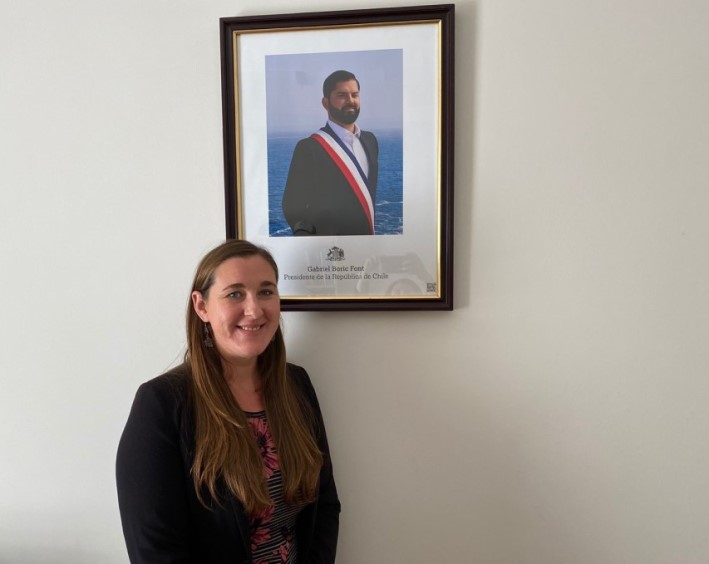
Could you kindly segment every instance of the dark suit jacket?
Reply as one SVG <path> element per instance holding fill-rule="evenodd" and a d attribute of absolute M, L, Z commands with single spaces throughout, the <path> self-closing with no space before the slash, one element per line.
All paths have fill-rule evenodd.
<path fill-rule="evenodd" d="M 221 486 L 221 505 L 213 501 L 209 510 L 198 502 L 190 472 L 193 463 L 194 441 L 194 421 L 192 407 L 190 374 L 188 366 L 184 364 L 142 385 L 137 393 L 119 445 L 116 466 L 119 505 L 124 534 L 131 564 L 251 564 L 249 520 L 240 503 Z M 340 508 L 321 414 L 315 393 L 305 370 L 289 363 L 288 372 L 312 406 L 317 420 L 317 439 L 324 456 L 317 500 L 302 510 L 297 521 L 298 564 L 332 564 L 335 560 Z"/>
<path fill-rule="evenodd" d="M 282 203 L 284 215 L 295 235 L 371 235 L 369 223 L 365 214 L 351 187 L 341 172 L 319 143 L 310 137 L 299 141 L 293 153 Z M 360 140 L 367 154 L 369 167 L 368 186 L 372 201 L 375 201 L 378 173 L 378 141 L 372 132 L 361 131 Z M 335 134 L 329 126 L 325 126 L 325 130 L 335 137 Z"/>

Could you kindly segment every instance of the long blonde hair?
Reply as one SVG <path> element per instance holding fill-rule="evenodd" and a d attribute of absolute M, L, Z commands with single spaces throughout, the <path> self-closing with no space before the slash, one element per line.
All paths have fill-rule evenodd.
<path fill-rule="evenodd" d="M 195 418 L 195 452 L 192 472 L 194 485 L 198 498 L 206 507 L 205 492 L 219 503 L 218 482 L 222 480 L 231 494 L 238 498 L 248 513 L 255 514 L 267 508 L 271 503 L 259 448 L 247 424 L 246 416 L 236 403 L 225 381 L 221 359 L 216 348 L 207 346 L 204 337 L 205 325 L 196 313 L 190 298 L 187 309 L 187 350 L 185 358 L 191 369 Z M 304 503 L 314 500 L 323 456 L 316 443 L 312 409 L 286 373 L 286 354 L 282 331 L 279 326 L 273 339 L 257 361 L 267 419 L 276 445 L 283 482 L 284 499 L 291 504 Z M 247 241 L 228 240 L 205 255 L 195 273 L 192 290 L 200 292 L 205 299 L 214 281 L 214 272 L 226 259 L 260 256 L 270 264 L 278 279 L 278 267 L 269 252 Z"/>

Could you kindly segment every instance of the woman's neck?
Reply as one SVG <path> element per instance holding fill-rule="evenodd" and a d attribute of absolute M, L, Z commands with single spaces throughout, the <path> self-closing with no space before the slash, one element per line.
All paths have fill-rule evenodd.
<path fill-rule="evenodd" d="M 261 387 L 261 380 L 257 368 L 255 361 L 252 365 L 235 366 L 230 364 L 224 366 L 224 376 L 228 386 L 236 402 L 243 411 L 252 412 L 258 412 L 264 409 Z"/>

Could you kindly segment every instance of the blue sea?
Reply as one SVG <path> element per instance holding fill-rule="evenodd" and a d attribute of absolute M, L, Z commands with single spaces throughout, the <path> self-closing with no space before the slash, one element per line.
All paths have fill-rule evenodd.
<path fill-rule="evenodd" d="M 375 205 L 375 234 L 380 235 L 394 235 L 403 233 L 403 138 L 401 132 L 375 132 L 379 145 L 379 174 Z M 270 236 L 292 236 L 291 231 L 282 213 L 281 202 L 293 151 L 298 141 L 310 135 L 311 131 L 303 134 L 268 136 L 268 183 Z"/>

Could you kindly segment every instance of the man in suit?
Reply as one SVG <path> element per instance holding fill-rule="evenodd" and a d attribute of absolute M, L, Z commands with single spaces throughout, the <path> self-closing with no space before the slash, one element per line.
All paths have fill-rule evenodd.
<path fill-rule="evenodd" d="M 329 116 L 325 126 L 307 138 L 299 141 L 293 153 L 282 203 L 284 215 L 295 236 L 308 235 L 374 235 L 374 207 L 377 184 L 378 166 L 378 141 L 371 132 L 361 130 L 355 123 L 360 113 L 360 83 L 350 71 L 338 70 L 329 75 L 324 81 L 322 104 Z"/>

